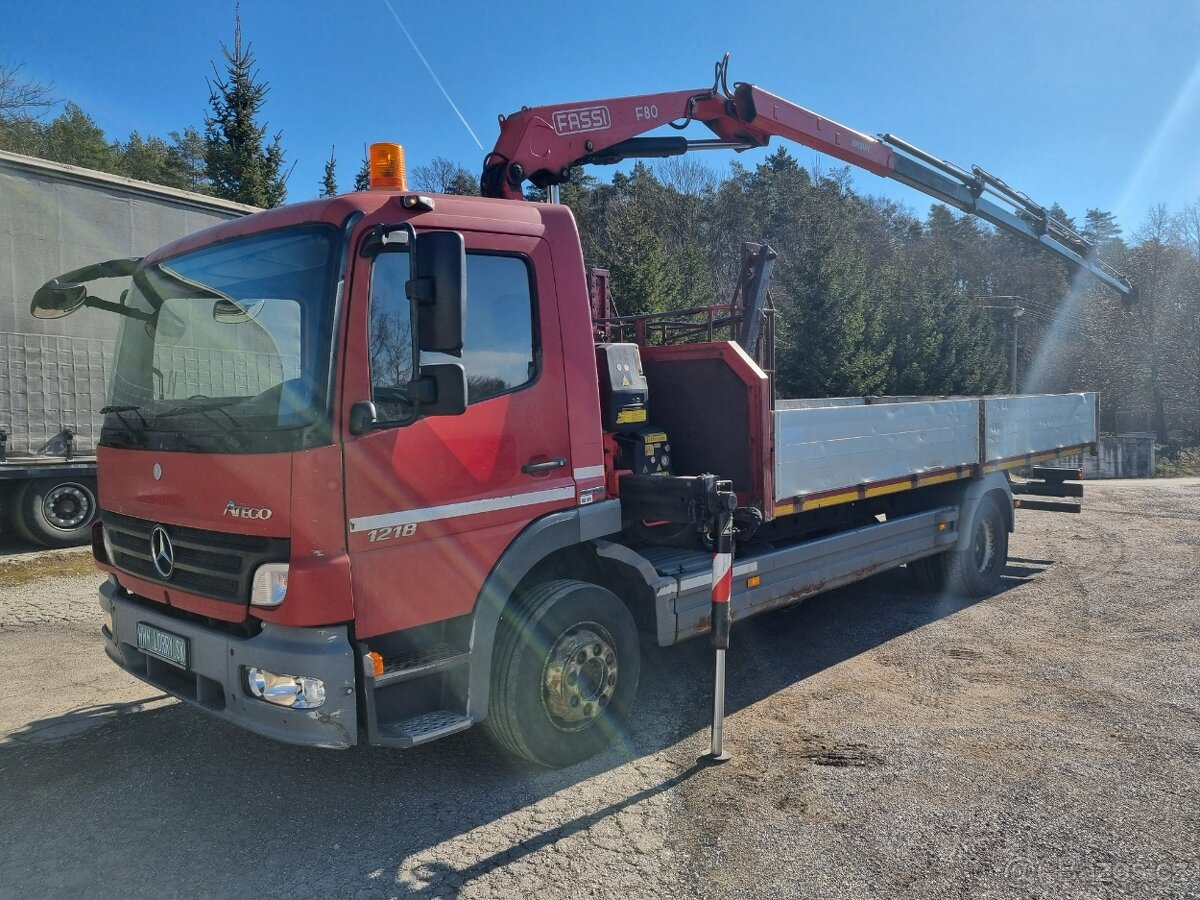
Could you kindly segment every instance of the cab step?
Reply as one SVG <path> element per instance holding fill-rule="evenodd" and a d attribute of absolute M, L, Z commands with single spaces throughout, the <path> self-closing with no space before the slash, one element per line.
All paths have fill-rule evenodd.
<path fill-rule="evenodd" d="M 400 682 L 423 677 L 467 664 L 470 657 L 469 651 L 463 651 L 446 644 L 440 644 L 430 648 L 398 657 L 384 658 L 382 674 L 374 677 L 376 688 Z"/>
<path fill-rule="evenodd" d="M 379 725 L 379 735 L 383 742 L 407 748 L 435 740 L 467 729 L 474 722 L 469 716 L 446 710 L 440 710 L 415 715 L 395 723 L 388 723 Z"/>

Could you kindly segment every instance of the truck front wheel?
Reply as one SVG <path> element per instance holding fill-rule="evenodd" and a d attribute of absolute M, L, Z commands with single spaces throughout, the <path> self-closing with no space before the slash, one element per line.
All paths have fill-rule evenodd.
<path fill-rule="evenodd" d="M 12 509 L 12 521 L 15 531 L 28 541 L 50 547 L 64 547 L 86 543 L 90 537 L 90 527 L 97 513 L 96 487 L 93 479 L 51 479 L 32 480 L 18 488 L 13 498 Z"/>
<path fill-rule="evenodd" d="M 989 496 L 983 500 L 974 524 L 970 542 L 966 549 L 944 553 L 947 585 L 952 592 L 968 596 L 983 596 L 999 589 L 1003 570 L 1007 562 L 1008 544 L 1008 531 L 1003 513 L 995 498 Z"/>
<path fill-rule="evenodd" d="M 483 724 L 494 741 L 507 751 L 546 767 L 561 767 L 587 759 L 614 741 L 620 734 L 635 693 L 640 671 L 640 651 L 636 625 L 628 609 L 614 594 L 596 585 L 574 580 L 553 580 L 537 586 L 501 620 L 494 655 L 488 717 Z"/>

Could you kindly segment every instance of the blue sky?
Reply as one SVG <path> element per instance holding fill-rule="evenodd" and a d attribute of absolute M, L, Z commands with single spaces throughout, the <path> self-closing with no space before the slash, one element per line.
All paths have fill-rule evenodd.
<path fill-rule="evenodd" d="M 391 0 L 414 39 L 485 147 L 496 139 L 496 115 L 527 105 L 707 86 L 715 59 L 731 51 L 731 78 L 754 83 L 868 134 L 889 131 L 962 166 L 977 162 L 1042 203 L 1061 202 L 1077 218 L 1092 205 L 1114 211 L 1128 232 L 1136 229 L 1153 203 L 1175 208 L 1200 198 L 1200 4 L 1103 0 L 810 3 L 715 2 L 574 4 L 529 0 L 516 6 L 448 0 L 419 3 Z M 336 145 L 342 187 L 348 187 L 365 141 L 397 139 L 408 147 L 410 167 L 442 154 L 477 172 L 482 154 L 416 56 L 383 1 L 245 0 L 241 13 L 263 77 L 272 84 L 264 114 L 295 165 L 288 194 L 293 201 L 314 196 L 329 149 Z M 203 121 L 210 61 L 233 32 L 233 0 L 94 2 L 0 0 L 0 60 L 23 63 L 26 75 L 53 83 L 59 96 L 77 101 L 114 138 L 136 130 L 157 135 Z M 854 178 L 858 189 L 926 208 L 922 195 L 863 173 Z M 813 162 L 813 152 L 793 146 L 801 162 Z M 705 160 L 719 169 L 727 160 L 714 154 Z M 764 157 L 753 150 L 742 158 L 749 165 Z"/>

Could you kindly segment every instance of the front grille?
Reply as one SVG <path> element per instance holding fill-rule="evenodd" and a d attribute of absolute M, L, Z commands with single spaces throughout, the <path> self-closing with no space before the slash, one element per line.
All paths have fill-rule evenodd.
<path fill-rule="evenodd" d="M 109 536 L 114 552 L 113 564 L 119 569 L 144 580 L 209 598 L 240 603 L 249 603 L 252 575 L 259 565 L 268 562 L 286 562 L 290 555 L 290 542 L 286 539 L 211 531 L 167 524 L 163 525 L 174 547 L 174 568 L 169 579 L 162 578 L 152 562 L 150 546 L 151 532 L 158 523 L 101 510 L 100 517 Z"/>

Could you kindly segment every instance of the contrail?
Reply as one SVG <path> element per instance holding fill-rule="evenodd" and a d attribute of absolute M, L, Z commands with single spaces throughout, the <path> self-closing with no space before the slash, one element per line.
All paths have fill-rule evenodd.
<path fill-rule="evenodd" d="M 451 97 L 418 47 L 389 0 L 382 0 L 389 10 L 418 57 L 423 64 L 449 104 L 481 151 L 485 149 L 483 145 Z"/>

